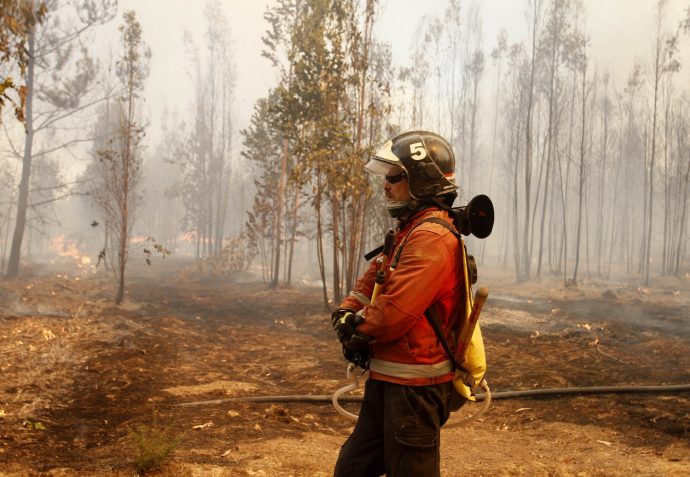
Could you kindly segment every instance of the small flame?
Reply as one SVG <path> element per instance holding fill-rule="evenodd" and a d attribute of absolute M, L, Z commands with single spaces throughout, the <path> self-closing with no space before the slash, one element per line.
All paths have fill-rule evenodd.
<path fill-rule="evenodd" d="M 51 239 L 51 246 L 57 253 L 61 257 L 69 257 L 77 259 L 81 259 L 81 255 L 78 250 L 74 241 L 68 241 L 65 237 L 63 233 Z"/>
<path fill-rule="evenodd" d="M 196 240 L 196 231 L 186 231 L 179 239 L 180 241 L 192 243 Z"/>
<path fill-rule="evenodd" d="M 95 271 L 95 267 L 92 264 L 92 260 L 90 256 L 81 253 L 78 248 L 75 241 L 67 239 L 63 233 L 50 239 L 51 248 L 56 252 L 59 257 L 69 258 L 74 259 L 76 266 L 84 272 L 91 272 Z"/>

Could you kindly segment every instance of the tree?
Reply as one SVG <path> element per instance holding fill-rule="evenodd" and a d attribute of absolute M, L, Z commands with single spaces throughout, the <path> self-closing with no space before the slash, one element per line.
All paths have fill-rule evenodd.
<path fill-rule="evenodd" d="M 641 176 L 647 177 L 644 171 L 644 150 L 641 120 L 642 112 L 639 103 L 642 96 L 641 92 L 644 81 L 641 63 L 636 63 L 626 82 L 626 85 L 620 98 L 621 130 L 621 145 L 619 149 L 619 160 L 622 166 L 623 183 L 628 186 L 621 192 L 626 196 L 622 203 L 623 209 L 618 226 L 619 235 L 618 240 L 623 243 L 624 247 L 619 247 L 619 260 L 625 261 L 627 273 L 631 273 L 633 265 L 633 245 L 631 237 L 635 236 L 636 217 L 641 215 L 644 221 L 647 217 L 642 210 L 635 210 L 634 205 L 639 202 L 639 194 L 631 193 L 632 190 L 638 190 L 643 187 L 646 195 L 646 179 L 644 185 L 640 182 Z M 611 249 L 613 254 L 616 233 L 611 233 Z"/>
<path fill-rule="evenodd" d="M 520 241 L 519 233 L 520 229 L 519 204 L 520 197 L 519 176 L 522 150 L 521 149 L 524 123 L 521 119 L 524 113 L 525 103 L 525 87 L 528 70 L 528 62 L 523 44 L 513 44 L 510 49 L 508 65 L 510 74 L 509 80 L 510 94 L 505 97 L 504 109 L 505 121 L 507 125 L 504 135 L 505 149 L 508 153 L 504 161 L 503 166 L 507 172 L 506 177 L 509 181 L 507 185 L 512 206 L 512 234 L 510 241 L 506 236 L 506 252 L 508 243 L 512 240 L 514 266 L 517 278 L 522 280 L 524 276 L 524 262 L 520 257 L 519 245 Z"/>
<path fill-rule="evenodd" d="M 585 188 L 587 173 L 587 163 L 588 149 L 586 144 L 587 130 L 587 107 L 588 97 L 591 89 L 587 83 L 588 60 L 587 49 L 587 42 L 582 42 L 578 65 L 581 77 L 580 85 L 581 101 L 580 144 L 578 178 L 578 191 L 577 222 L 575 242 L 575 260 L 571 282 L 572 285 L 576 286 L 580 261 L 580 256 L 582 229 L 582 220 L 584 209 L 583 203 L 585 195 Z"/>
<path fill-rule="evenodd" d="M 280 82 L 268 97 L 257 103 L 251 127 L 244 131 L 246 149 L 255 149 L 242 154 L 255 160 L 261 175 L 249 225 L 256 233 L 270 234 L 271 252 L 263 255 L 271 261 L 270 284 L 277 287 L 281 265 L 285 264 L 285 283 L 289 284 L 294 244 L 296 239 L 299 208 L 310 206 L 313 211 L 313 232 L 323 288 L 324 307 L 329 305 L 327 281 L 332 284 L 335 301 L 339 301 L 345 290 L 353 284 L 361 263 L 360 257 L 368 239 L 366 209 L 371 190 L 363 169 L 364 162 L 371 152 L 373 141 L 378 143 L 386 122 L 381 112 L 387 108 L 387 94 L 391 52 L 380 47 L 373 39 L 376 1 L 368 0 L 360 11 L 357 2 L 350 0 L 311 0 L 299 1 L 281 0 L 265 16 L 271 26 L 263 39 L 267 47 L 264 53 L 280 71 Z M 330 267 L 330 277 L 325 276 Z"/>
<path fill-rule="evenodd" d="M 5 261 L 7 257 L 7 247 L 10 230 L 10 223 L 11 211 L 14 204 L 16 189 L 14 185 L 14 178 L 10 168 L 6 166 L 8 161 L 3 160 L 0 164 L 2 172 L 0 175 L 0 196 L 3 200 L 0 204 L 0 270 L 5 270 Z"/>
<path fill-rule="evenodd" d="M 7 276 L 14 279 L 19 273 L 22 245 L 26 224 L 32 166 L 35 159 L 75 144 L 82 139 L 75 138 L 54 147 L 34 152 L 34 139 L 39 133 L 54 130 L 61 123 L 100 101 L 103 98 L 91 98 L 88 93 L 95 77 L 96 65 L 91 58 L 86 47 L 80 44 L 81 36 L 94 26 L 111 19 L 115 10 L 114 0 L 87 0 L 58 8 L 58 0 L 49 0 L 45 3 L 46 21 L 42 24 L 32 24 L 26 35 L 25 47 L 27 60 L 24 81 L 26 90 L 25 117 L 25 135 L 23 152 L 19 155 L 22 161 L 21 179 L 19 184 L 15 225 L 7 271 Z"/>
<path fill-rule="evenodd" d="M 478 9 L 474 8 L 469 10 L 468 34 L 471 46 L 466 64 L 466 88 L 468 92 L 466 101 L 468 112 L 468 141 L 464 167 L 467 171 L 467 189 L 472 197 L 479 186 L 480 181 L 476 173 L 477 166 L 480 162 L 478 155 L 480 122 L 481 118 L 479 88 L 482 81 L 485 64 L 485 59 L 483 51 L 481 24 Z"/>
<path fill-rule="evenodd" d="M 537 39 L 540 26 L 541 6 L 541 0 L 531 0 L 532 11 L 527 13 L 531 30 L 531 58 L 529 64 L 530 71 L 527 89 L 527 94 L 525 128 L 524 198 L 524 217 L 522 247 L 522 254 L 523 265 L 521 279 L 529 279 L 531 266 L 530 227 L 530 207 L 532 196 L 531 188 L 532 184 L 533 146 L 533 117 L 535 101 L 535 77 L 537 69 Z"/>
<path fill-rule="evenodd" d="M 256 192 L 252 208 L 248 213 L 247 226 L 250 238 L 257 246 L 262 263 L 262 270 L 264 274 L 264 282 L 272 282 L 275 275 L 271 270 L 274 263 L 273 254 L 278 252 L 272 247 L 272 240 L 274 236 L 275 216 L 275 201 L 279 199 L 276 194 L 271 194 L 267 192 L 278 190 L 277 184 L 280 179 L 280 166 L 276 162 L 281 160 L 281 153 L 282 141 L 279 132 L 273 123 L 275 116 L 270 113 L 269 103 L 276 100 L 276 93 L 274 89 L 267 98 L 263 98 L 257 101 L 248 127 L 241 131 L 244 147 L 241 155 L 249 161 L 260 174 L 259 178 L 255 180 Z M 269 277 L 265 274 L 269 270 Z"/>
<path fill-rule="evenodd" d="M 559 97 L 561 90 L 560 67 L 567 50 L 566 44 L 573 41 L 574 34 L 568 22 L 568 16 L 571 12 L 571 3 L 567 1 L 553 0 L 549 5 L 549 9 L 540 48 L 541 53 L 545 58 L 545 68 L 546 98 L 548 102 L 547 116 L 547 127 L 545 140 L 546 148 L 546 154 L 544 159 L 546 163 L 546 169 L 544 177 L 544 190 L 540 223 L 536 277 L 541 275 L 547 217 L 547 207 L 553 200 L 550 194 L 550 189 L 553 173 L 554 157 L 558 148 L 561 110 L 559 106 Z"/>
<path fill-rule="evenodd" d="M 279 161 L 275 169 L 278 173 L 275 184 L 272 212 L 271 237 L 271 272 L 270 283 L 273 288 L 277 287 L 279 282 L 283 249 L 288 245 L 282 234 L 289 228 L 287 222 L 292 218 L 292 248 L 297 230 L 298 201 L 304 168 L 295 167 L 301 155 L 301 145 L 304 138 L 303 125 L 304 118 L 307 114 L 296 105 L 296 98 L 293 92 L 295 79 L 295 65 L 298 53 L 298 42 L 303 39 L 296 32 L 300 15 L 306 5 L 300 0 L 281 0 L 272 8 L 267 10 L 264 16 L 270 26 L 262 39 L 266 47 L 261 53 L 279 70 L 279 84 L 275 90 L 275 97 L 266 104 L 274 118 L 271 122 L 280 142 L 278 157 Z M 287 199 L 288 189 L 292 189 L 294 199 L 292 205 Z M 306 38 L 318 33 L 314 32 L 303 32 Z M 293 210 L 287 210 L 291 205 Z"/>
<path fill-rule="evenodd" d="M 136 217 L 137 196 L 142 170 L 141 142 L 145 129 L 139 117 L 140 93 L 143 89 L 145 80 L 148 75 L 148 63 L 151 53 L 142 39 L 142 30 L 134 11 L 128 11 L 123 14 L 123 23 L 120 27 L 122 51 L 117 64 L 117 75 L 123 86 L 123 93 L 114 104 L 112 130 L 104 149 L 97 151 L 103 163 L 103 183 L 104 188 L 101 206 L 106 216 L 117 252 L 115 273 L 118 285 L 115 301 L 118 305 L 123 301 L 125 290 L 125 273 L 129 252 L 132 227 Z M 105 119 L 110 123 L 110 117 Z"/>
<path fill-rule="evenodd" d="M 676 58 L 677 36 L 666 33 L 663 28 L 667 0 L 658 0 L 656 7 L 656 34 L 653 52 L 652 76 L 653 102 L 651 133 L 651 147 L 649 153 L 649 161 L 646 169 L 648 189 L 645 206 L 646 228 L 644 232 L 644 244 L 642 258 L 643 270 L 643 281 L 645 285 L 649 284 L 653 222 L 654 186 L 657 151 L 658 115 L 660 90 L 663 78 L 667 75 L 677 71 L 680 66 Z"/>
<path fill-rule="evenodd" d="M 174 189 L 185 208 L 183 227 L 196 238 L 196 258 L 207 258 L 221 251 L 226 233 L 230 201 L 230 186 L 233 175 L 233 152 L 234 102 L 236 73 L 233 58 L 232 34 L 219 2 L 209 0 L 204 9 L 206 24 L 204 48 L 197 47 L 188 31 L 184 38 L 189 59 L 189 75 L 194 87 L 194 95 L 189 106 L 189 122 L 181 132 L 185 139 L 177 145 L 175 160 L 181 171 L 181 179 Z"/>
<path fill-rule="evenodd" d="M 458 126 L 456 123 L 459 103 L 458 92 L 458 84 L 461 80 L 460 66 L 460 49 L 462 42 L 462 27 L 461 6 L 459 0 L 450 0 L 444 13 L 445 19 L 445 39 L 448 51 L 449 59 L 448 70 L 449 68 L 449 76 L 447 79 L 447 98 L 449 121 L 449 134 L 448 139 L 451 145 L 457 149 L 458 139 L 462 145 L 463 137 L 457 138 L 456 133 Z"/>
<path fill-rule="evenodd" d="M 613 188 L 607 186 L 611 176 L 606 174 L 611 166 L 610 158 L 611 140 L 613 129 L 611 125 L 613 103 L 611 101 L 609 88 L 610 84 L 610 75 L 606 71 L 602 79 L 603 89 L 599 102 L 599 107 L 601 114 L 601 121 L 602 127 L 601 136 L 599 177 L 597 195 L 597 208 L 604 211 L 607 203 L 614 203 L 611 209 L 611 217 L 615 216 L 615 195 L 610 193 L 610 190 L 616 188 L 619 175 L 619 168 L 615 168 L 615 179 Z M 606 233 L 606 220 L 610 218 L 604 214 L 597 214 L 595 243 L 596 247 L 597 276 L 601 278 L 609 274 L 604 272 L 604 264 Z"/>
<path fill-rule="evenodd" d="M 236 74 L 232 58 L 231 31 L 217 1 L 206 3 L 205 14 L 207 23 L 206 44 L 207 55 L 205 64 L 198 71 L 199 75 L 196 83 L 200 85 L 196 98 L 194 135 L 197 139 L 197 147 L 193 156 L 200 166 L 202 181 L 201 195 L 197 198 L 203 203 L 197 234 L 201 237 L 205 255 L 212 255 L 220 251 L 224 238 L 229 199 L 229 186 L 232 175 L 231 167 L 234 87 Z"/>
<path fill-rule="evenodd" d="M 690 121 L 687 114 L 688 108 L 688 97 L 680 98 L 680 106 L 678 109 L 678 117 L 676 123 L 677 130 L 676 135 L 678 154 L 679 177 L 678 184 L 677 202 L 680 216 L 678 223 L 675 255 L 675 259 L 672 264 L 673 275 L 678 276 L 680 272 L 680 267 L 683 251 L 687 249 L 687 233 L 688 211 L 688 197 L 690 194 L 690 144 L 687 144 L 687 138 L 690 131 L 689 125 Z"/>

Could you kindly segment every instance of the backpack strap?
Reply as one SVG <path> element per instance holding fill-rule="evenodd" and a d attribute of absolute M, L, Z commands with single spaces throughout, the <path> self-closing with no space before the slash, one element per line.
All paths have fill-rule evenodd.
<path fill-rule="evenodd" d="M 460 364 L 451 350 L 445 335 L 442 330 L 438 313 L 435 306 L 433 305 L 426 310 L 424 314 L 427 319 L 434 330 L 441 345 L 456 369 L 462 368 Z"/>
<path fill-rule="evenodd" d="M 449 224 L 445 221 L 437 217 L 428 217 L 423 219 L 413 226 L 411 230 L 407 234 L 401 245 L 399 247 L 395 255 L 390 267 L 391 269 L 395 269 L 397 266 L 404 247 L 415 229 L 421 225 L 425 223 L 433 223 L 441 225 L 447 229 L 456 236 L 460 242 L 461 236 L 454 227 Z"/>
<path fill-rule="evenodd" d="M 456 236 L 456 238 L 461 239 L 461 237 L 456 228 L 447 222 L 438 217 L 429 217 L 422 220 L 418 225 L 425 222 L 429 222 L 437 224 L 443 226 Z"/>
<path fill-rule="evenodd" d="M 451 350 L 446 337 L 442 330 L 438 313 L 434 305 L 432 305 L 423 313 L 432 327 L 441 345 L 456 369 L 461 367 L 455 356 Z M 445 221 L 437 217 L 428 217 L 417 223 L 408 233 L 396 253 L 393 261 L 391 265 L 391 269 L 396 268 L 401 255 L 402 251 L 413 231 L 416 228 L 424 223 L 434 223 L 443 226 L 453 234 L 458 240 L 459 245 L 464 246 L 460 235 L 456 229 Z M 459 306 L 456 311 L 456 318 L 460 308 Z"/>

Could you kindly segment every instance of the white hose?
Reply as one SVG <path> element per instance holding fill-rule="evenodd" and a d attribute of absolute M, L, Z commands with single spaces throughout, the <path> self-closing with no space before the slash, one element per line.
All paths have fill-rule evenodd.
<path fill-rule="evenodd" d="M 485 413 L 488 409 L 491 403 L 491 392 L 488 384 L 486 380 L 483 378 L 479 385 L 485 392 L 482 406 L 477 413 L 461 419 L 455 420 L 451 423 L 446 423 L 443 427 L 443 429 L 450 429 L 458 427 L 469 423 L 477 419 Z"/>
<path fill-rule="evenodd" d="M 352 391 L 358 388 L 360 377 L 355 374 L 354 371 L 356 367 L 353 363 L 349 363 L 347 370 L 347 379 L 353 379 L 352 383 L 335 391 L 332 397 L 332 402 L 337 412 L 343 416 L 352 420 L 357 421 L 358 415 L 349 412 L 340 406 L 338 399 L 344 393 Z M 365 371 L 362 376 L 367 373 Z"/>

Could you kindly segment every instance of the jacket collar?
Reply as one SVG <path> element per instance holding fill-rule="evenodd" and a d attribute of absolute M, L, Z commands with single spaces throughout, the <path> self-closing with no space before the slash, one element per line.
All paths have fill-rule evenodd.
<path fill-rule="evenodd" d="M 447 212 L 436 206 L 430 206 L 418 211 L 414 212 L 411 217 L 403 221 L 399 221 L 398 228 L 399 233 L 403 234 L 410 230 L 416 223 L 423 219 L 427 217 L 434 216 L 445 219 L 449 218 L 448 212 Z"/>

